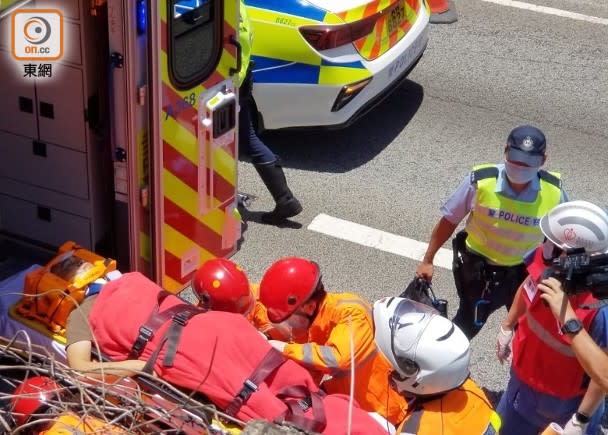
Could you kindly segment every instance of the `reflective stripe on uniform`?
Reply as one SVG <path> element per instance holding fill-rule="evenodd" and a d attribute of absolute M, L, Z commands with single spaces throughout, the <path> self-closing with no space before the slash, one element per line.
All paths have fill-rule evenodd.
<path fill-rule="evenodd" d="M 362 367 L 369 362 L 378 355 L 378 351 L 377 349 L 373 351 L 357 364 L 356 363 L 355 370 L 355 374 L 358 369 L 357 368 Z M 337 372 L 333 376 L 334 379 L 339 379 L 345 377 L 350 376 L 350 370 L 343 370 Z"/>
<path fill-rule="evenodd" d="M 492 428 L 497 432 L 495 433 L 499 433 L 500 429 L 501 429 L 502 423 L 500 415 L 496 412 L 492 411 L 490 418 L 490 424 Z"/>
<path fill-rule="evenodd" d="M 522 248 L 518 247 L 510 247 L 503 245 L 497 241 L 493 239 L 488 239 L 485 232 L 478 231 L 479 226 L 475 224 L 467 227 L 467 233 L 471 236 L 476 237 L 483 242 L 484 247 L 490 250 L 495 251 L 495 253 L 499 253 L 505 256 L 514 257 L 520 258 L 519 261 L 514 263 L 513 265 L 521 264 L 523 261 Z M 501 265 L 508 265 L 503 263 L 498 263 Z"/>
<path fill-rule="evenodd" d="M 526 310 L 526 320 L 528 324 L 530 331 L 534 333 L 542 342 L 555 351 L 567 357 L 576 357 L 570 346 L 559 341 L 548 331 L 532 316 L 528 310 Z"/>
<path fill-rule="evenodd" d="M 416 434 L 420 426 L 420 424 L 424 411 L 423 407 L 419 409 L 415 410 L 410 414 L 408 415 L 407 420 L 399 433 L 403 435 Z"/>
<path fill-rule="evenodd" d="M 318 349 L 320 358 L 325 366 L 331 370 L 336 370 L 339 366 L 338 362 L 334 354 L 333 348 L 329 346 L 317 345 L 310 343 L 306 343 L 302 345 L 302 350 L 303 354 L 301 362 L 307 365 L 314 366 L 313 351 L 312 345 L 315 345 Z"/>

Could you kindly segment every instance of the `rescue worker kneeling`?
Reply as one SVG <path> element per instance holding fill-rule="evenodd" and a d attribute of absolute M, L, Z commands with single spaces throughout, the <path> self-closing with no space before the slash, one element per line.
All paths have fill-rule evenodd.
<path fill-rule="evenodd" d="M 351 369 L 354 362 L 354 399 L 365 411 L 374 412 L 396 426 L 405 417 L 408 406 L 405 399 L 389 386 L 388 377 L 392 369 L 387 360 L 380 355 L 375 345 L 371 305 L 354 293 L 329 293 L 325 291 L 319 266 L 311 260 L 297 257 L 288 257 L 276 261 L 265 273 L 260 284 L 260 300 L 267 310 L 269 320 L 274 323 L 288 325 L 292 332 L 292 342 L 270 340 L 271 345 L 284 355 L 308 368 L 327 393 L 350 394 L 351 386 Z"/>
<path fill-rule="evenodd" d="M 496 414 L 484 393 L 469 377 L 470 348 L 468 339 L 459 328 L 431 307 L 408 299 L 391 297 L 375 302 L 373 309 L 376 344 L 394 369 L 390 375 L 392 387 L 407 398 L 410 406 L 407 416 L 397 430 L 397 434 L 488 435 L 498 433 L 500 426 L 500 417 Z"/>
<path fill-rule="evenodd" d="M 174 385 L 203 394 L 219 408 L 245 422 L 254 419 L 290 422 L 309 430 L 326 434 L 343 434 L 348 421 L 348 397 L 323 394 L 305 369 L 281 356 L 248 322 L 242 315 L 218 311 L 203 311 L 168 293 L 138 272 L 127 274 L 106 284 L 98 295 L 85 299 L 86 306 L 75 309 L 68 318 L 67 335 L 67 353 L 69 365 L 77 370 L 96 371 L 107 369 L 152 372 Z M 356 407 L 352 411 L 352 434 L 385 434 L 384 429 L 362 410 Z M 93 340 L 98 343 L 101 352 L 115 362 L 95 362 L 90 358 Z"/>

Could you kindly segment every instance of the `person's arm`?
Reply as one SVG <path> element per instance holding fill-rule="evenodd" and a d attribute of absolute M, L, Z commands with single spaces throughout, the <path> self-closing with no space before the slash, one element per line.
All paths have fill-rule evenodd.
<path fill-rule="evenodd" d="M 499 332 L 498 332 L 496 340 L 496 351 L 497 357 L 500 363 L 503 364 L 511 359 L 511 345 L 514 335 L 514 329 L 520 316 L 524 314 L 526 307 L 522 292 L 525 284 L 530 278 L 529 276 L 519 287 L 516 293 L 512 304 L 505 318 L 501 323 Z"/>
<path fill-rule="evenodd" d="M 594 414 L 598 407 L 604 400 L 606 396 L 606 392 L 604 388 L 592 379 L 590 382 L 588 387 L 578 408 L 578 412 L 590 417 Z"/>
<path fill-rule="evenodd" d="M 424 256 L 416 271 L 416 275 L 421 278 L 424 278 L 430 281 L 433 275 L 433 264 L 434 258 L 437 252 L 450 237 L 451 237 L 458 225 L 452 223 L 444 217 L 442 217 L 435 226 L 432 232 L 430 241 Z"/>
<path fill-rule="evenodd" d="M 585 371 L 595 383 L 599 384 L 604 390 L 608 391 L 608 354 L 599 347 L 593 340 L 584 328 L 571 339 L 571 347 L 575 354 L 579 362 Z"/>
<path fill-rule="evenodd" d="M 117 362 L 101 362 L 93 360 L 92 354 L 94 337 L 93 333 L 89 324 L 88 317 L 97 299 L 97 295 L 87 298 L 75 309 L 68 315 L 66 326 L 66 354 L 69 367 L 93 377 L 101 377 L 102 375 L 131 376 L 136 374 L 142 371 L 146 363 L 145 361 L 135 360 L 128 360 Z"/>
<path fill-rule="evenodd" d="M 302 344 L 290 343 L 283 347 L 284 355 L 324 374 L 332 374 L 338 371 L 349 370 L 351 363 L 351 352 L 356 363 L 361 361 L 371 353 L 377 351 L 374 342 L 373 326 L 369 317 L 363 310 L 358 308 L 345 309 L 341 319 L 333 329 L 326 343 L 320 344 L 311 342 Z M 350 341 L 351 333 L 353 337 L 353 350 Z"/>
<path fill-rule="evenodd" d="M 463 179 L 458 187 L 441 207 L 442 218 L 437 223 L 433 229 L 429 243 L 426 251 L 421 262 L 416 269 L 416 276 L 431 281 L 433 274 L 433 264 L 434 258 L 437 252 L 452 235 L 459 224 L 471 210 L 476 190 L 475 186 L 471 184 L 470 178 L 470 174 Z"/>
<path fill-rule="evenodd" d="M 529 276 L 519 287 L 515 295 L 511 306 L 506 316 L 501 323 L 501 327 L 506 331 L 507 330 L 512 331 L 517 323 L 519 318 L 524 314 L 526 307 L 523 297 L 522 293 L 524 285 L 529 278 Z"/>
<path fill-rule="evenodd" d="M 602 389 L 608 390 L 608 354 L 597 345 L 586 330 L 583 329 L 570 338 L 570 345 L 575 354 L 577 359 L 585 371 L 596 384 L 600 385 Z M 561 286 L 561 284 L 556 278 L 549 278 L 541 282 L 537 288 L 542 292 L 540 297 L 547 303 L 553 314 L 558 321 L 563 324 L 568 320 L 572 319 L 576 319 L 576 314 Z"/>
<path fill-rule="evenodd" d="M 142 371 L 146 363 L 145 361 L 135 360 L 129 360 L 114 362 L 100 362 L 92 360 L 92 343 L 89 341 L 79 341 L 69 345 L 66 350 L 68 365 L 72 368 L 88 375 L 99 376 L 106 374 L 120 376 L 132 376 Z"/>

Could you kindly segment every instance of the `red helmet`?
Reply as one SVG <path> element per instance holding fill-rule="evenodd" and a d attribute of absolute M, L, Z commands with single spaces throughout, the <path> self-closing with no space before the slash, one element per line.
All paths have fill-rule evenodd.
<path fill-rule="evenodd" d="M 247 314 L 252 310 L 255 304 L 255 299 L 250 289 L 249 281 L 244 271 L 232 261 L 221 258 L 216 258 L 205 262 L 196 272 L 193 279 L 193 287 L 199 298 L 203 307 L 211 310 Z"/>
<path fill-rule="evenodd" d="M 321 273 L 318 264 L 308 259 L 297 257 L 287 257 L 277 261 L 268 268 L 264 275 L 260 284 L 260 301 L 267 309 L 269 320 L 274 323 L 282 322 L 297 310 L 317 289 L 321 282 Z"/>
<path fill-rule="evenodd" d="M 14 391 L 11 401 L 12 405 L 13 416 L 18 425 L 22 425 L 28 422 L 32 414 L 43 412 L 48 402 L 57 396 L 61 388 L 54 380 L 46 376 L 32 376 L 23 381 Z"/>

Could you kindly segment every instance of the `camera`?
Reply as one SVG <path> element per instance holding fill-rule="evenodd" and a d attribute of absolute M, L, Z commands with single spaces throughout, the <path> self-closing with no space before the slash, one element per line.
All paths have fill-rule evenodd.
<path fill-rule="evenodd" d="M 592 255 L 586 254 L 584 248 L 578 249 L 568 250 L 566 256 L 554 259 L 550 267 L 543 272 L 542 279 L 554 277 L 560 281 L 565 292 L 570 295 L 591 291 L 593 295 L 596 299 L 608 299 L 608 254 L 596 254 Z"/>

